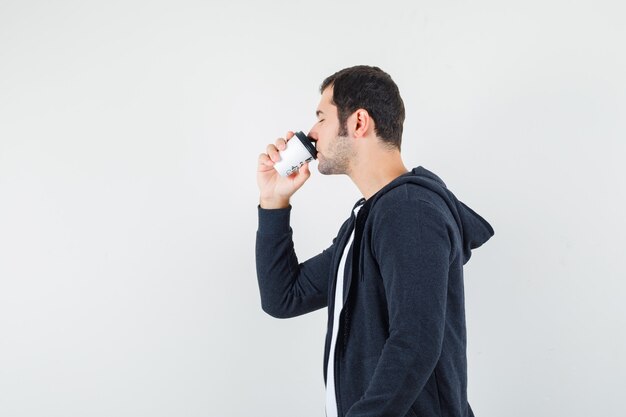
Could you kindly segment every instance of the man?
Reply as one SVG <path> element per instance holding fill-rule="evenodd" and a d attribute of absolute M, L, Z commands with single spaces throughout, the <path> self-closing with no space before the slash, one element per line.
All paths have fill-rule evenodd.
<path fill-rule="evenodd" d="M 488 222 L 456 198 L 437 175 L 420 166 L 410 171 L 405 168 L 400 155 L 402 130 L 405 112 L 398 88 L 389 75 L 376 67 L 357 66 L 339 71 L 326 79 L 320 89 L 322 95 L 317 111 L 318 120 L 308 135 L 317 142 L 318 170 L 323 174 L 344 174 L 350 177 L 363 195 L 329 247 L 313 258 L 300 264 L 294 252 L 290 224 L 290 197 L 311 177 L 307 164 L 289 177 L 280 177 L 273 166 L 293 132 L 278 140 L 259 156 L 257 179 L 260 191 L 259 222 L 256 243 L 257 273 L 263 311 L 275 317 L 284 318 L 296 316 L 329 306 L 324 361 L 324 377 L 327 392 L 326 413 L 328 417 L 387 417 L 474 416 L 467 399 L 466 333 L 464 307 L 463 266 L 470 258 L 471 252 L 495 234 Z"/>

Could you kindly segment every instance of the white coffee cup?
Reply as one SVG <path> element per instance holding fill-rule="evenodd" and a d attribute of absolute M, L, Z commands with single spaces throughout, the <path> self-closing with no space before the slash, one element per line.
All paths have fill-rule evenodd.
<path fill-rule="evenodd" d="M 317 152 L 313 143 L 313 139 L 308 138 L 303 132 L 299 131 L 286 143 L 286 149 L 279 151 L 280 161 L 276 162 L 274 167 L 282 177 L 286 177 L 297 171 L 304 163 L 309 162 L 317 157 Z"/>

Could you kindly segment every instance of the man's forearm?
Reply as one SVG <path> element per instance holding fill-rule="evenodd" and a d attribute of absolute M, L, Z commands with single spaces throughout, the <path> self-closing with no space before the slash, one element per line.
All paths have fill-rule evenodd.
<path fill-rule="evenodd" d="M 290 211 L 290 206 L 282 209 L 269 209 L 259 208 L 259 227 L 256 240 L 256 253 L 257 275 L 261 296 L 263 310 L 274 317 L 281 318 L 295 317 L 318 309 L 327 306 L 328 278 L 328 273 L 332 259 L 332 247 L 303 263 L 299 263 L 294 248 L 292 237 L 292 231 L 289 225 Z"/>

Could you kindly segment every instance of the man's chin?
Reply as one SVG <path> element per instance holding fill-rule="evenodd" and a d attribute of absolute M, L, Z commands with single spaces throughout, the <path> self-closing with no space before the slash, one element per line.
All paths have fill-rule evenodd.
<path fill-rule="evenodd" d="M 319 163 L 317 168 L 318 172 L 323 175 L 334 175 L 338 174 L 338 173 L 326 166 L 325 166 L 321 163 Z"/>
<path fill-rule="evenodd" d="M 317 170 L 320 174 L 326 175 L 329 175 L 328 170 L 325 163 L 324 156 L 320 153 L 318 151 L 317 156 L 317 163 L 318 161 Z"/>
<path fill-rule="evenodd" d="M 322 166 L 318 165 L 318 169 L 317 169 L 320 174 L 325 175 L 332 175 L 332 172 L 330 172 L 327 170 Z"/>
<path fill-rule="evenodd" d="M 317 171 L 321 174 L 326 175 L 341 175 L 346 173 L 344 170 L 337 166 L 337 164 L 324 158 L 323 154 L 318 153 L 317 158 L 318 163 L 317 167 Z"/>

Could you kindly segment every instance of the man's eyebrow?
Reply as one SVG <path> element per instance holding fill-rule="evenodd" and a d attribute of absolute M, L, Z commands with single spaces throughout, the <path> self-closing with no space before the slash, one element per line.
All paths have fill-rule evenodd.
<path fill-rule="evenodd" d="M 323 112 L 319 110 L 316 111 L 316 115 L 318 118 L 320 114 L 323 114 Z"/>

